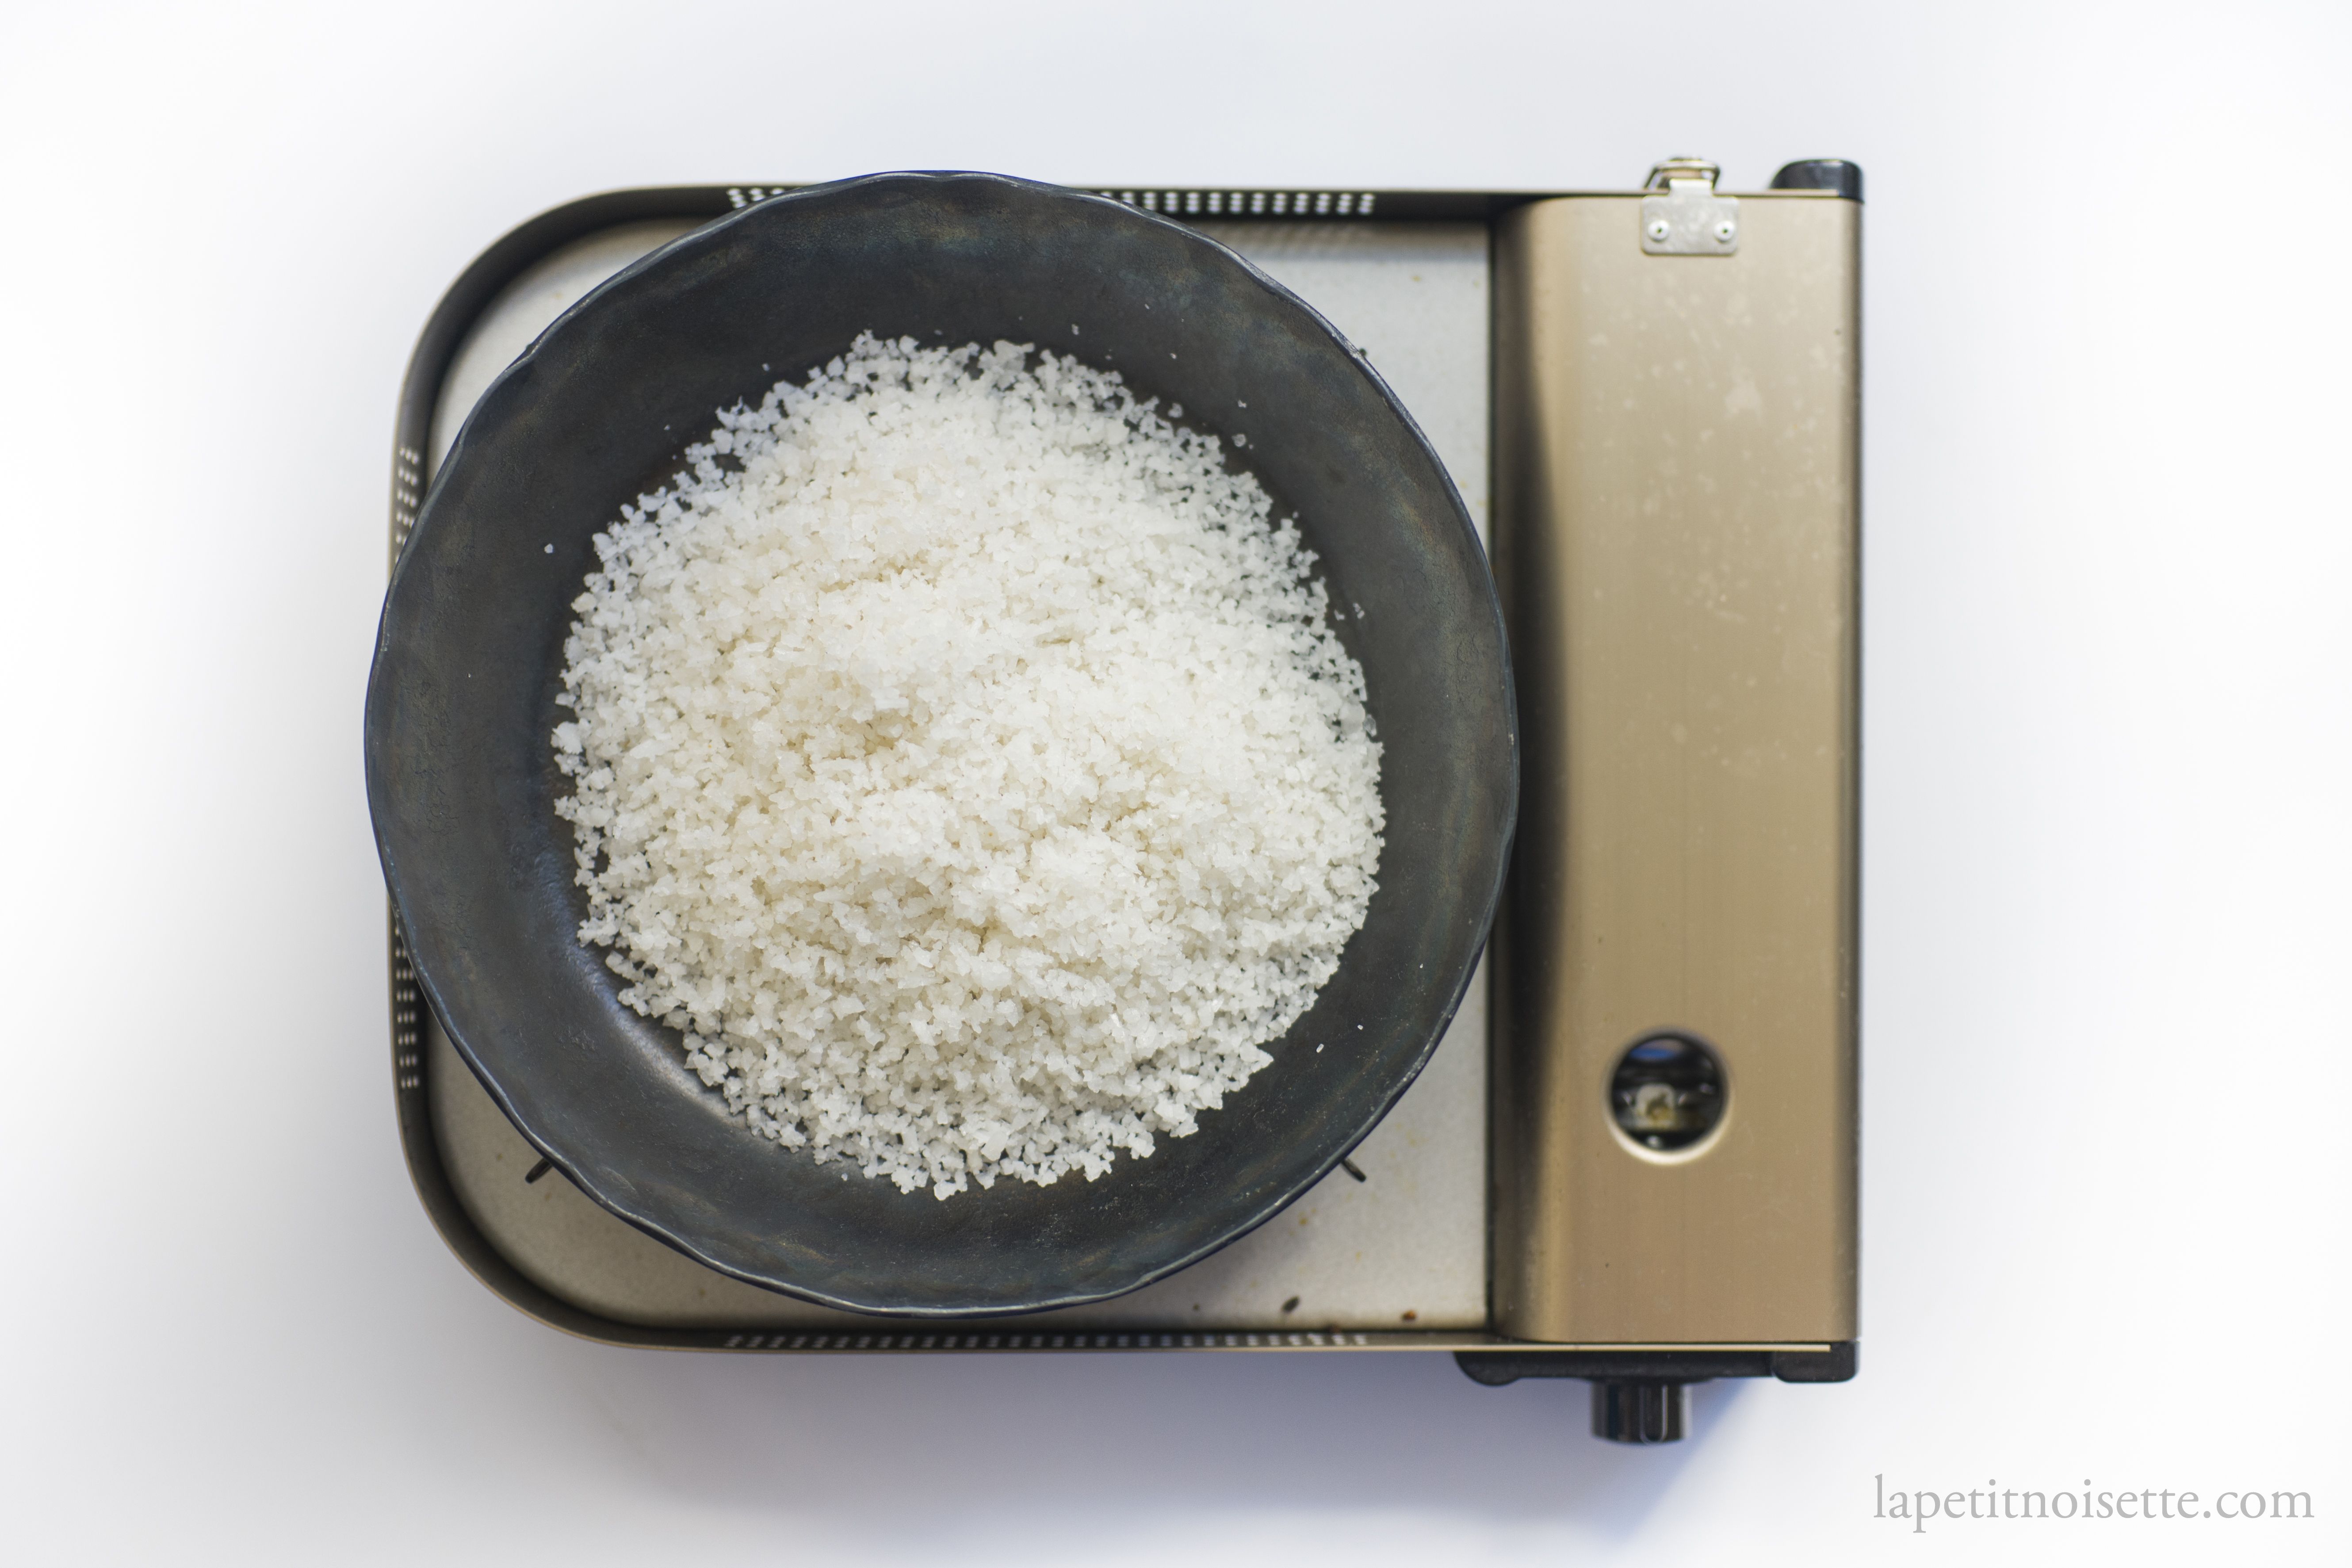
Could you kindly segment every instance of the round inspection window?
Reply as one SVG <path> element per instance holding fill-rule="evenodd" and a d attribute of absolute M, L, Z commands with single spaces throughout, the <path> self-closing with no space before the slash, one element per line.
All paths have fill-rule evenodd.
<path fill-rule="evenodd" d="M 1645 1149 L 1668 1152 L 1687 1148 L 1704 1139 L 1721 1121 L 1727 1096 L 1723 1069 L 1716 1053 L 1704 1043 L 1683 1034 L 1659 1033 L 1643 1037 L 1627 1049 L 1617 1065 L 1610 1085 L 1611 1112 L 1619 1128 Z"/>

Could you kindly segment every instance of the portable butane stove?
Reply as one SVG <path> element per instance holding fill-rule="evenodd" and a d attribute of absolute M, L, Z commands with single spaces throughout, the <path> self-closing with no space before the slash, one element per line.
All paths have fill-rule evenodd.
<path fill-rule="evenodd" d="M 542 1322 L 612 1344 L 758 1353 L 1448 1350 L 1482 1384 L 1549 1375 L 1591 1379 L 1595 1433 L 1626 1442 L 1679 1438 L 1691 1382 L 1739 1375 L 1832 1383 L 1853 1375 L 1856 1346 L 1859 328 L 1860 171 L 1838 160 L 1789 163 L 1761 194 L 1719 194 L 1713 164 L 1674 159 L 1630 194 L 1102 188 L 1100 194 L 1200 227 L 1293 289 L 1362 348 L 1432 437 L 1487 542 L 1507 610 L 1522 726 L 1522 806 L 1511 882 L 1489 957 L 1427 1069 L 1351 1158 L 1270 1223 L 1182 1272 L 1118 1300 L 1026 1317 L 912 1325 L 821 1308 L 717 1274 L 605 1212 L 552 1172 L 471 1076 L 421 999 L 396 926 L 391 946 L 394 1075 L 402 1142 L 419 1195 L 447 1244 L 488 1289 Z M 539 331 L 607 275 L 702 223 L 790 186 L 637 189 L 586 198 L 533 218 L 495 243 L 457 279 L 425 327 L 400 400 L 391 510 L 395 559 L 426 486 L 474 400 Z"/>

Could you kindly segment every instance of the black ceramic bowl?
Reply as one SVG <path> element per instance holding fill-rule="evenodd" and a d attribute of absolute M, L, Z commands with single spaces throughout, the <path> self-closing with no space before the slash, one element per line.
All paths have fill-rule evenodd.
<path fill-rule="evenodd" d="M 527 1138 L 609 1210 L 725 1274 L 838 1307 L 927 1317 L 1035 1310 L 1111 1297 L 1181 1268 L 1264 1222 L 1334 1166 L 1403 1092 L 1432 1052 L 1468 983 L 1496 905 L 1517 804 L 1516 723 L 1498 603 L 1465 510 L 1427 442 L 1377 374 L 1317 312 L 1224 247 L 1182 226 L 1104 199 L 994 175 L 898 174 L 772 198 L 684 237 L 605 282 L 545 331 L 486 392 L 435 480 L 388 593 L 369 690 L 364 746 L 370 804 L 386 875 L 424 991 L 459 1051 Z M 594 563 L 591 537 L 678 468 L 681 447 L 711 429 L 716 411 L 830 359 L 864 331 L 939 343 L 1033 342 L 1122 373 L 1138 391 L 1182 404 L 1192 427 L 1246 437 L 1245 461 L 1317 552 L 1382 741 L 1386 844 L 1368 918 L 1319 997 L 1248 1085 L 1150 1158 L 1043 1188 L 1008 1180 L 941 1201 L 789 1152 L 748 1131 L 684 1066 L 677 1035 L 621 1005 L 614 975 L 573 934 L 585 911 L 551 743 L 571 603 Z"/>

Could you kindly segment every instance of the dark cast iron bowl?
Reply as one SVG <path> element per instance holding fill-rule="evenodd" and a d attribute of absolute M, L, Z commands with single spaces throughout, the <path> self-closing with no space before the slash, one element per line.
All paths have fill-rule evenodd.
<path fill-rule="evenodd" d="M 770 199 L 688 235 L 616 275 L 551 326 L 483 395 L 435 480 L 393 579 L 381 622 L 365 714 L 365 777 L 383 865 L 424 992 L 462 1056 L 523 1134 L 598 1204 L 709 1266 L 751 1283 L 856 1310 L 940 1317 L 1049 1309 L 1117 1295 L 1178 1270 L 1263 1223 L 1336 1165 L 1402 1094 L 1433 1051 L 1473 974 L 1497 899 L 1517 801 L 1515 711 L 1498 602 L 1465 509 L 1425 437 L 1364 359 L 1315 311 L 1228 249 L 1176 224 L 1101 198 L 996 175 L 884 174 Z M 778 1146 L 750 1132 L 684 1065 L 677 1035 L 622 1005 L 604 953 L 575 940 L 585 910 L 551 744 L 571 602 L 595 564 L 591 537 L 674 472 L 725 407 L 841 353 L 861 331 L 936 343 L 1031 342 L 1122 373 L 1138 391 L 1183 405 L 1187 425 L 1223 435 L 1316 551 L 1343 640 L 1363 666 L 1382 757 L 1385 847 L 1368 917 L 1318 999 L 1247 1085 L 1149 1158 L 1042 1187 L 1010 1180 L 940 1201 Z"/>

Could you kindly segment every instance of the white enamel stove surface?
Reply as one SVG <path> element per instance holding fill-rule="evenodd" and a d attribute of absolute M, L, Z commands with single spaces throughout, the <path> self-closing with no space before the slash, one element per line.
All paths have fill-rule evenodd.
<path fill-rule="evenodd" d="M 1483 1330 L 1487 1321 L 1486 1190 L 1487 986 L 1483 964 L 1451 1028 L 1422 1077 L 1350 1159 L 1363 1181 L 1340 1169 L 1259 1230 L 1182 1273 L 1113 1301 L 1004 1321 L 1073 1328 Z M 1484 541 L 1487 528 L 1489 265 L 1486 226 L 1353 223 L 1201 225 L 1306 299 L 1361 348 L 1421 423 L 1460 489 Z M 500 1113 L 436 1026 L 427 1030 L 434 1120 L 447 1172 L 465 1206 L 491 1242 L 536 1283 L 587 1310 L 635 1324 L 757 1329 L 877 1326 L 879 1321 L 813 1306 L 718 1275 L 611 1216 L 556 1174 L 525 1183 L 538 1157 Z M 437 468 L 463 417 L 489 383 L 545 326 L 599 281 L 692 225 L 665 222 L 617 227 L 567 247 L 515 281 L 482 316 L 454 361 L 436 406 L 428 459 Z M 1134 1173 L 1125 1158 L 1106 1182 Z"/>

